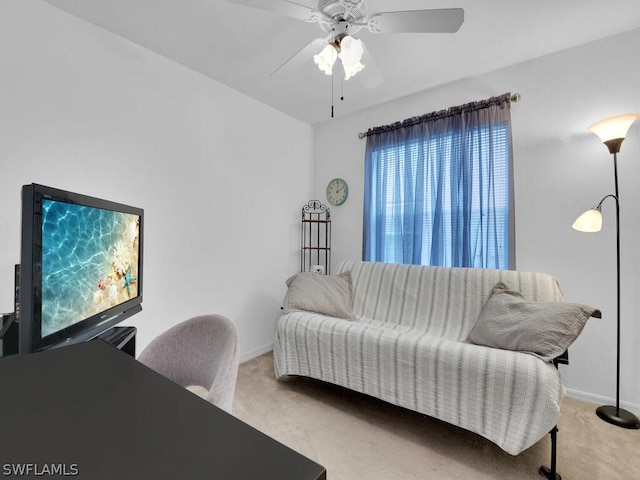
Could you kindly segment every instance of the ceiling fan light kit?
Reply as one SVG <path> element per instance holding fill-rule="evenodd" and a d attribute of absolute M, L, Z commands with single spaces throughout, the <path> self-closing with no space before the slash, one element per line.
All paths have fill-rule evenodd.
<path fill-rule="evenodd" d="M 340 58 L 345 74 L 344 80 L 348 80 L 366 67 L 361 63 L 361 59 L 364 52 L 362 41 L 347 35 L 343 35 L 327 45 L 319 54 L 314 55 L 313 59 L 319 69 L 327 75 L 333 75 L 333 66 L 337 58 Z"/>

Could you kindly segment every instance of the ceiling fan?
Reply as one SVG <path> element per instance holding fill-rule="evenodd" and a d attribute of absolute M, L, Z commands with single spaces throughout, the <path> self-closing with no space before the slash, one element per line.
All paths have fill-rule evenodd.
<path fill-rule="evenodd" d="M 436 9 L 367 13 L 364 0 L 319 0 L 316 9 L 288 0 L 226 0 L 231 3 L 243 5 L 281 14 L 310 23 L 317 23 L 327 36 L 314 39 L 299 50 L 274 71 L 271 75 L 291 72 L 312 58 L 321 70 L 328 75 L 332 75 L 334 64 L 339 57 L 347 80 L 365 68 L 372 71 L 363 80 L 365 87 L 373 87 L 381 82 L 381 78 L 363 42 L 352 35 L 364 28 L 374 34 L 399 33 L 452 33 L 457 32 L 464 20 L 464 10 L 460 8 Z"/>

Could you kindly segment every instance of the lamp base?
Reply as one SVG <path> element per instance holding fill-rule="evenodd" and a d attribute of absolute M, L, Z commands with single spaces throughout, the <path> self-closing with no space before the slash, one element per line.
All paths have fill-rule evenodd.
<path fill-rule="evenodd" d="M 601 406 L 596 409 L 597 416 L 608 423 L 624 428 L 633 429 L 640 429 L 640 420 L 632 413 L 621 408 L 617 408 L 614 406 Z"/>
<path fill-rule="evenodd" d="M 555 473 L 555 478 L 554 475 L 549 468 L 544 466 L 540 466 L 539 471 L 540 475 L 549 480 L 562 480 L 561 474 Z"/>

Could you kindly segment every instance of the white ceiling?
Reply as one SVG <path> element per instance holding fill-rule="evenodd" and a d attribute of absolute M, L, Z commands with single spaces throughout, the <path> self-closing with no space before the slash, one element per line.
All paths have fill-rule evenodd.
<path fill-rule="evenodd" d="M 384 80 L 377 88 L 365 89 L 358 80 L 367 70 L 345 83 L 336 75 L 334 81 L 335 113 L 336 117 L 438 85 L 484 73 L 557 51 L 640 27 L 640 0 L 538 0 L 534 1 L 494 0 L 366 0 L 367 12 L 462 7 L 465 11 L 465 22 L 456 34 L 397 34 L 375 35 L 363 29 L 356 36 L 365 42 Z M 269 12 L 230 3 L 225 0 L 44 0 L 51 4 L 199 72 L 292 116 L 311 124 L 316 124 L 330 119 L 332 98 L 331 78 L 320 72 L 311 60 L 288 76 L 269 75 L 283 62 L 311 40 L 324 35 L 319 26 Z M 316 8 L 317 0 L 295 0 L 300 4 Z M 344 101 L 338 100 L 344 83 Z"/>

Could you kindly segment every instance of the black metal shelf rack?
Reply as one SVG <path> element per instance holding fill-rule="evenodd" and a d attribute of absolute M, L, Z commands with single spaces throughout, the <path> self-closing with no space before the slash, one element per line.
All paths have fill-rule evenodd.
<path fill-rule="evenodd" d="M 302 207 L 301 230 L 301 250 L 300 271 L 326 274 L 330 274 L 331 254 L 331 226 L 330 209 L 318 200 L 311 200 Z"/>

